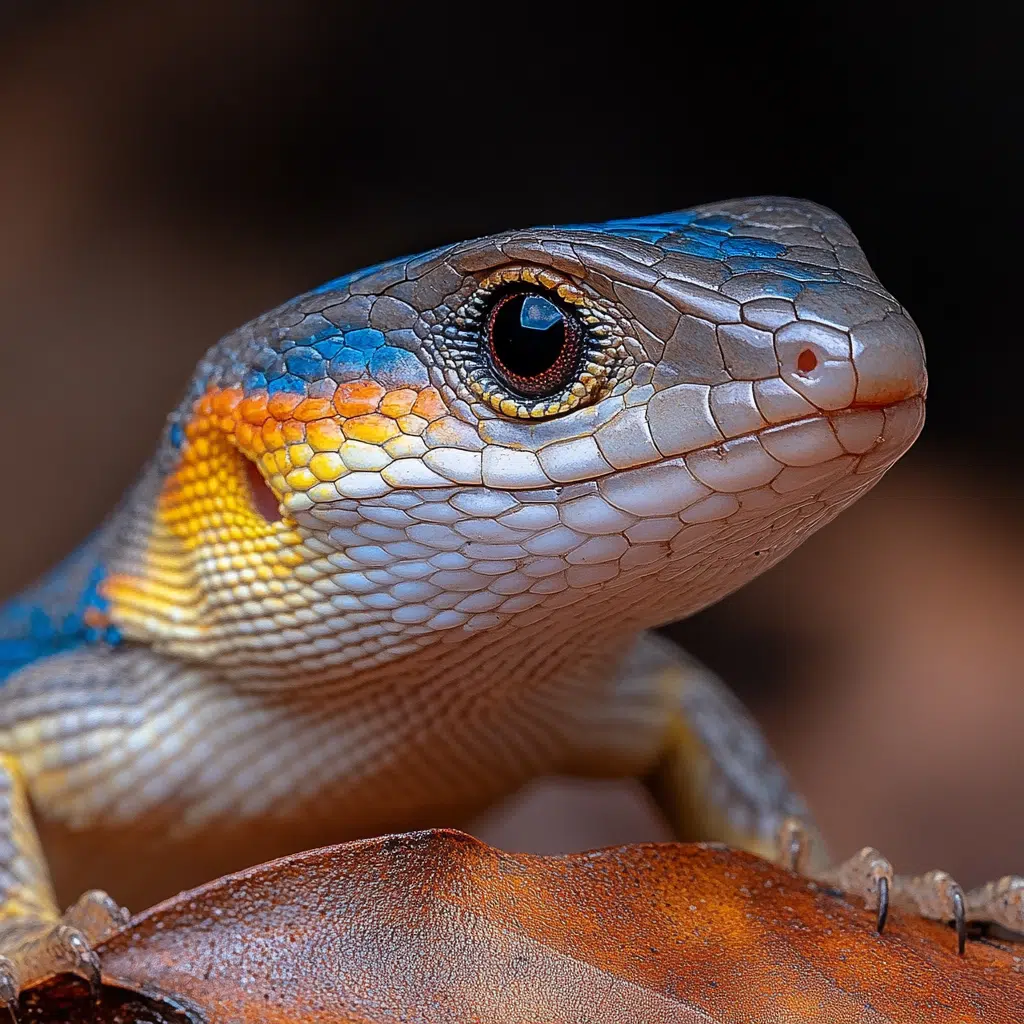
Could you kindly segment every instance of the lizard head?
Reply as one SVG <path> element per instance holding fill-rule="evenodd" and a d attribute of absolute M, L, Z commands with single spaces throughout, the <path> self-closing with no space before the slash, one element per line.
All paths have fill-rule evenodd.
<path fill-rule="evenodd" d="M 143 498 L 145 528 L 125 537 L 105 591 L 112 619 L 127 637 L 267 683 L 372 672 L 456 643 L 522 663 L 524 630 L 543 630 L 567 648 L 606 646 L 629 633 L 694 613 L 768 568 L 875 483 L 915 439 L 923 423 L 924 356 L 918 329 L 872 273 L 845 222 L 820 206 L 788 199 L 753 199 L 640 219 L 505 233 L 385 264 L 332 282 L 267 313 L 219 342 L 202 361 L 184 402 L 172 416 Z"/>

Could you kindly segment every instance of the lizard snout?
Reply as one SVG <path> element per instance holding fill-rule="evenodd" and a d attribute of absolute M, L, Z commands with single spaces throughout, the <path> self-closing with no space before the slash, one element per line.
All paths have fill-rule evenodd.
<path fill-rule="evenodd" d="M 912 320 L 904 314 L 889 314 L 882 320 L 860 325 L 851 331 L 852 355 L 857 374 L 857 385 L 855 404 L 861 406 L 882 406 L 925 395 L 927 387 L 927 377 L 924 348 L 920 333 Z"/>

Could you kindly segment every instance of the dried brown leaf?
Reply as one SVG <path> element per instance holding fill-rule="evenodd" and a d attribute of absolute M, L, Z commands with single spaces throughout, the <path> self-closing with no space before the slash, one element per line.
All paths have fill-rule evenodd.
<path fill-rule="evenodd" d="M 492 1024 L 764 1024 L 768 1022 L 1006 1024 L 1024 1018 L 1024 964 L 1011 948 L 976 939 L 959 959 L 950 929 L 894 912 L 883 937 L 875 934 L 870 913 L 752 856 L 706 845 L 638 845 L 557 858 L 502 853 L 458 832 L 438 830 L 345 844 L 286 858 L 211 883 L 144 912 L 100 949 L 106 979 L 131 991 L 168 995 L 201 1022 L 415 1024 L 476 1021 Z"/>

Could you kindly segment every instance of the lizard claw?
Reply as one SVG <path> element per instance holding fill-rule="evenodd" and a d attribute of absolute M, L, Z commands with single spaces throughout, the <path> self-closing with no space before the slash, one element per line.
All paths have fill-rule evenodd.
<path fill-rule="evenodd" d="M 891 898 L 894 892 L 894 873 L 891 863 L 874 848 L 864 847 L 861 851 L 833 869 L 825 873 L 821 880 L 840 889 L 844 892 L 860 896 L 869 910 L 876 910 L 876 929 L 881 934 L 884 930 L 887 921 Z"/>
<path fill-rule="evenodd" d="M 934 870 L 917 877 L 895 876 L 894 898 L 925 918 L 953 923 L 956 929 L 958 954 L 964 955 L 966 944 L 966 909 L 963 889 L 947 872 Z"/>
<path fill-rule="evenodd" d="M 876 924 L 876 930 L 878 934 L 882 934 L 884 930 L 887 920 L 889 908 L 889 893 L 890 889 L 888 877 L 882 875 L 878 881 L 878 887 L 879 891 Z"/>
<path fill-rule="evenodd" d="M 903 906 L 926 918 L 954 923 L 958 955 L 965 955 L 968 920 L 979 920 L 998 924 L 1016 932 L 1024 932 L 1024 877 L 1009 876 L 965 895 L 963 889 L 948 873 L 936 870 L 917 877 L 896 875 L 890 862 L 874 848 L 866 847 L 844 862 L 824 872 L 808 872 L 804 866 L 809 860 L 809 833 L 798 820 L 787 819 L 780 828 L 777 838 L 777 860 L 783 865 L 828 886 L 863 898 L 867 909 L 876 911 L 876 930 L 881 935 L 886 927 L 890 905 Z"/>
<path fill-rule="evenodd" d="M 62 923 L 57 930 L 56 942 L 63 950 L 67 958 L 69 972 L 77 975 L 85 980 L 89 986 L 91 1001 L 94 1007 L 98 1006 L 101 986 L 101 970 L 99 958 L 90 945 L 84 934 L 78 929 Z"/>
<path fill-rule="evenodd" d="M 958 948 L 958 953 L 961 957 L 965 955 L 966 941 L 966 919 L 963 889 L 957 884 L 952 894 L 955 926 L 957 934 Z"/>

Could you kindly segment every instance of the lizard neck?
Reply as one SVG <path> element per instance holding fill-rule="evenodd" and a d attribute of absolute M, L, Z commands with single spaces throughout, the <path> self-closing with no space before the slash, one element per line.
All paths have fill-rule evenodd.
<path fill-rule="evenodd" d="M 331 713 L 339 708 L 346 715 L 354 702 L 364 698 L 378 700 L 388 693 L 398 703 L 412 702 L 430 709 L 457 703 L 498 709 L 521 700 L 571 706 L 573 701 L 587 701 L 585 693 L 613 673 L 636 637 L 627 630 L 588 630 L 585 615 L 483 631 L 476 634 L 449 635 L 378 666 L 354 672 L 341 665 L 318 673 L 278 674 L 267 677 L 210 666 L 223 685 L 241 694 L 259 695 L 264 702 L 303 712 Z"/>

